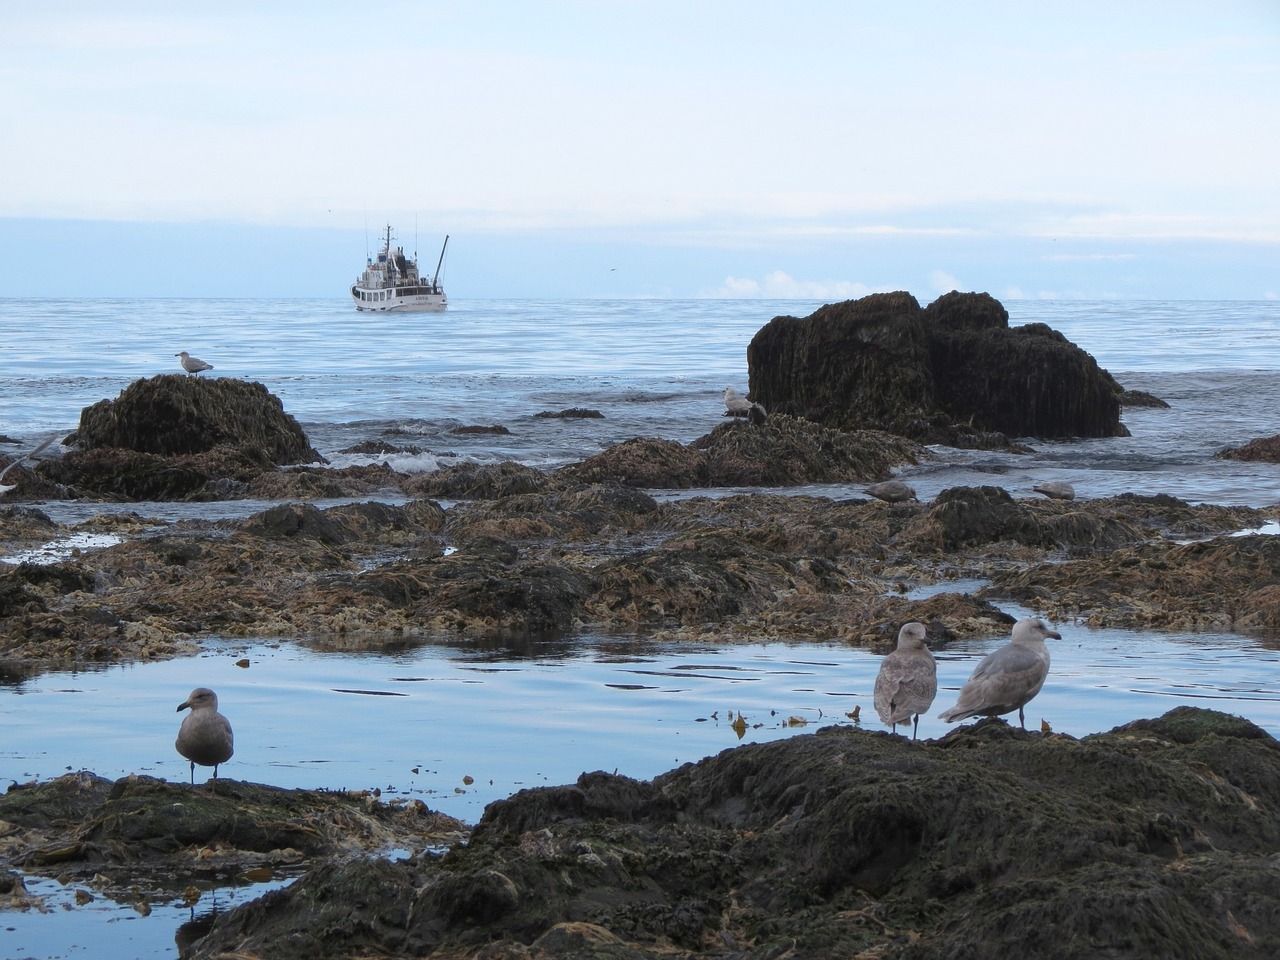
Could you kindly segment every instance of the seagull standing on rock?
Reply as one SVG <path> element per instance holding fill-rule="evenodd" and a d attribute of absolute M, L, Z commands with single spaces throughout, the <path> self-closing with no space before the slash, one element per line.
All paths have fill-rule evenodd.
<path fill-rule="evenodd" d="M 213 366 L 200 359 L 190 356 L 186 350 L 174 355 L 180 358 L 180 363 L 182 367 L 188 374 L 195 375 L 202 371 L 213 369 Z"/>
<path fill-rule="evenodd" d="M 739 395 L 733 387 L 727 387 L 724 394 L 725 412 L 724 416 L 747 417 L 752 424 L 761 425 L 767 418 L 767 413 L 763 405 L 757 402 L 753 402 Z"/>
<path fill-rule="evenodd" d="M 874 686 L 873 702 L 882 723 L 891 726 L 891 731 L 896 733 L 896 724 L 914 721 L 912 739 L 917 738 L 919 715 L 931 706 L 937 691 L 936 662 L 926 643 L 927 630 L 920 622 L 907 622 L 899 631 L 896 648 L 883 659 Z"/>
<path fill-rule="evenodd" d="M 192 690 L 187 700 L 177 707 L 178 712 L 189 708 L 191 712 L 183 719 L 175 744 L 177 751 L 190 762 L 192 782 L 194 786 L 194 768 L 197 763 L 203 766 L 214 766 L 213 781 L 217 782 L 217 767 L 231 758 L 233 754 L 233 733 L 229 720 L 218 711 L 218 699 L 216 693 L 209 688 L 201 687 Z"/>
<path fill-rule="evenodd" d="M 1047 627 L 1042 620 L 1033 617 L 1020 620 L 1013 625 L 1011 642 L 987 655 L 978 665 L 960 691 L 956 704 L 937 716 L 949 723 L 977 715 L 997 716 L 1017 710 L 1021 726 L 1025 729 L 1023 706 L 1038 694 L 1049 672 L 1050 654 L 1044 642 L 1046 638 L 1061 639 L 1061 635 Z"/>

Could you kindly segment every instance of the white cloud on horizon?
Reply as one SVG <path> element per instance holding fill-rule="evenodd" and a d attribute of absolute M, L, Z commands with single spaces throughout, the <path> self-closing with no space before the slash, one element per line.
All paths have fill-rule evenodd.
<path fill-rule="evenodd" d="M 842 300 L 857 299 L 873 292 L 882 292 L 859 282 L 830 280 L 797 280 L 784 271 L 776 270 L 767 274 L 762 281 L 728 276 L 720 288 L 698 293 L 698 299 L 775 299 Z"/>
<path fill-rule="evenodd" d="M 953 275 L 941 270 L 933 270 L 929 276 L 929 283 L 934 292 L 940 295 L 954 291 L 964 289 L 959 280 Z"/>

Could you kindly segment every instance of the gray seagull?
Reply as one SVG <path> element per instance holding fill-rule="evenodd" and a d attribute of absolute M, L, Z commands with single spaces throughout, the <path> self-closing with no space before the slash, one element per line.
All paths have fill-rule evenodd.
<path fill-rule="evenodd" d="M 930 707 L 936 695 L 937 687 L 935 660 L 926 643 L 926 628 L 920 622 L 907 622 L 899 631 L 896 648 L 883 659 L 875 682 L 873 701 L 882 723 L 891 726 L 891 730 L 896 733 L 896 724 L 913 721 L 912 740 L 917 737 L 919 715 Z"/>
<path fill-rule="evenodd" d="M 191 712 L 183 720 L 175 744 L 177 751 L 190 762 L 192 784 L 194 785 L 194 768 L 196 764 L 214 767 L 213 779 L 216 784 L 218 765 L 230 759 L 233 754 L 233 733 L 230 723 L 218 710 L 218 699 L 216 693 L 209 688 L 202 687 L 192 690 L 188 698 L 176 708 L 178 712 L 189 708 Z"/>
<path fill-rule="evenodd" d="M 998 716 L 1017 710 L 1021 727 L 1025 730 L 1024 706 L 1039 693 L 1049 672 L 1050 654 L 1044 642 L 1046 638 L 1061 639 L 1061 635 L 1047 627 L 1042 620 L 1033 617 L 1020 620 L 1013 625 L 1011 642 L 993 651 L 980 662 L 960 691 L 956 704 L 937 716 L 949 723 L 973 716 Z"/>

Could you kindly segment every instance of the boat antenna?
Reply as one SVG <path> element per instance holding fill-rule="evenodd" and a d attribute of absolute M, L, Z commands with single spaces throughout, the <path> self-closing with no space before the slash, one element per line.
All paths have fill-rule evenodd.
<path fill-rule="evenodd" d="M 449 237 L 447 234 L 445 239 L 438 262 L 432 284 L 433 290 L 436 288 L 438 281 L 440 270 L 445 254 Z"/>

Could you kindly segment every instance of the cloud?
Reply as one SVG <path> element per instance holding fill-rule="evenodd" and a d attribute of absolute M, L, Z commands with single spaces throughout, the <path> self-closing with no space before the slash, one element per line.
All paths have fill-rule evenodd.
<path fill-rule="evenodd" d="M 860 298 L 876 290 L 860 282 L 836 280 L 797 280 L 784 271 L 776 270 L 767 274 L 763 281 L 727 276 L 721 288 L 701 292 L 698 297 L 706 299 L 809 299 L 834 301 Z"/>
<path fill-rule="evenodd" d="M 959 290 L 963 289 L 960 283 L 955 276 L 944 271 L 939 270 L 935 270 L 930 273 L 929 280 L 930 285 L 937 293 L 942 294 L 948 293 L 954 290 Z"/>

